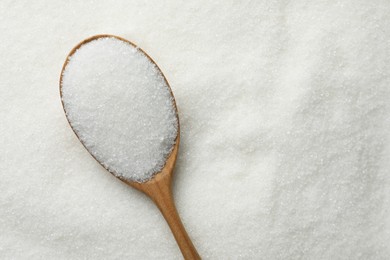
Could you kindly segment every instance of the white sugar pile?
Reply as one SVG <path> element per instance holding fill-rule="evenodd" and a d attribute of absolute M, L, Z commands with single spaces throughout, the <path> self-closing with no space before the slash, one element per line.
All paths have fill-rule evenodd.
<path fill-rule="evenodd" d="M 136 42 L 153 57 L 169 80 L 179 109 L 181 140 L 173 191 L 179 212 L 192 239 L 203 259 L 286 260 L 390 260 L 390 0 L 358 0 L 236 1 L 232 0 L 162 1 L 32 1 L 1 0 L 0 5 L 0 149 L 0 259 L 183 259 L 167 225 L 155 206 L 142 194 L 110 176 L 81 145 L 67 124 L 58 95 L 58 75 L 67 52 L 81 39 L 100 33 L 111 33 Z"/>
<path fill-rule="evenodd" d="M 174 102 L 169 87 L 160 71 L 152 61 L 139 49 L 128 43 L 113 37 L 104 37 L 82 44 L 70 58 L 63 72 L 61 85 L 63 103 L 68 119 L 74 130 L 91 154 L 111 172 L 118 176 L 132 181 L 143 182 L 149 179 L 162 168 L 173 147 L 178 131 L 178 124 Z"/>

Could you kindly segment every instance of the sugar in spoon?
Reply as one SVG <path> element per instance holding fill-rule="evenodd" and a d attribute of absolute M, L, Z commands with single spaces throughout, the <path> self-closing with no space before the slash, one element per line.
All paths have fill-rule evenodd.
<path fill-rule="evenodd" d="M 168 82 L 156 64 L 145 52 L 129 41 L 120 37 L 111 35 L 96 35 L 81 42 L 70 52 L 63 66 L 60 79 L 60 94 L 62 103 L 68 122 L 80 141 L 92 156 L 108 171 L 125 183 L 147 195 L 159 209 L 167 222 L 185 259 L 201 259 L 198 254 L 181 221 L 175 206 L 172 195 L 172 178 L 180 141 L 179 121 L 176 104 Z M 146 149 L 141 145 L 151 147 Z M 147 75 L 138 75 L 143 72 Z"/>

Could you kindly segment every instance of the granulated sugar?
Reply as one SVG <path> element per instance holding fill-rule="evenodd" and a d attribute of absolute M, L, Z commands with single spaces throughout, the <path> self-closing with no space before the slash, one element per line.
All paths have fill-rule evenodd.
<path fill-rule="evenodd" d="M 191 237 L 203 259 L 286 260 L 390 260 L 390 25 L 390 0 L 258 1 L 209 0 L 187 1 L 38 1 L 30 2 L 2 0 L 0 4 L 1 54 L 0 75 L 0 259 L 183 259 L 181 254 L 164 220 L 154 205 L 144 196 L 107 173 L 80 144 L 66 121 L 58 95 L 58 77 L 66 54 L 79 40 L 101 33 L 115 34 L 135 42 L 151 55 L 168 79 L 178 105 L 181 139 L 173 188 L 178 210 Z"/>
<path fill-rule="evenodd" d="M 91 154 L 109 170 L 116 175 L 132 181 L 144 182 L 161 170 L 174 145 L 178 129 L 178 124 L 174 102 L 167 83 L 159 70 L 144 53 L 132 45 L 126 42 L 113 37 L 103 37 L 85 43 L 70 57 L 62 76 L 61 88 L 63 104 L 69 121 L 72 127 Z"/>

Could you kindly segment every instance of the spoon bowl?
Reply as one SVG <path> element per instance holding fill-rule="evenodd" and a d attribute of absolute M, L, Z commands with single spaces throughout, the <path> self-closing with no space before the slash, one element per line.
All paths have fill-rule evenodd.
<path fill-rule="evenodd" d="M 60 92 L 61 100 L 65 114 L 69 124 L 79 140 L 97 162 L 112 174 L 128 185 L 146 194 L 156 205 L 166 220 L 185 259 L 201 259 L 186 231 L 182 223 L 175 206 L 172 194 L 172 186 L 173 172 L 177 158 L 180 139 L 180 130 L 177 109 L 173 94 L 168 82 L 163 74 L 157 65 L 148 54 L 131 42 L 118 36 L 110 35 L 95 35 L 81 42 L 71 50 L 62 68 L 60 79 Z M 100 38 L 115 38 L 131 45 L 143 53 L 149 60 L 153 64 L 158 68 L 171 94 L 178 126 L 177 134 L 174 145 L 161 170 L 153 175 L 152 177 L 144 182 L 139 182 L 130 180 L 116 174 L 94 156 L 77 133 L 72 125 L 72 123 L 68 116 L 63 98 L 62 84 L 64 71 L 72 55 L 83 45 Z"/>

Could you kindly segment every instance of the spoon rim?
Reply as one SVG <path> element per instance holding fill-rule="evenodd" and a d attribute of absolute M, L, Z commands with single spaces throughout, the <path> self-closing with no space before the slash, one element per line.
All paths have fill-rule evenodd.
<path fill-rule="evenodd" d="M 80 142 L 83 146 L 94 159 L 106 170 L 115 177 L 126 183 L 131 185 L 136 186 L 153 182 L 156 176 L 163 173 L 168 161 L 173 160 L 175 163 L 177 156 L 177 152 L 180 141 L 180 124 L 178 111 L 176 101 L 170 85 L 163 72 L 157 64 L 143 49 L 139 47 L 134 43 L 122 37 L 110 34 L 99 34 L 97 35 L 91 36 L 85 39 L 80 42 L 74 47 L 72 49 L 67 56 L 65 61 L 62 67 L 59 82 L 59 89 L 61 102 L 64 113 L 68 123 L 72 130 Z M 155 65 L 162 77 L 168 88 L 172 98 L 176 117 L 177 121 L 177 133 L 174 144 L 171 149 L 170 153 L 167 157 L 161 170 L 155 173 L 149 178 L 144 181 L 140 181 L 140 182 L 129 179 L 122 176 L 118 176 L 99 161 L 89 150 L 84 143 L 80 138 L 78 134 L 74 129 L 68 117 L 65 107 L 63 99 L 62 90 L 62 82 L 64 71 L 70 60 L 70 59 L 83 45 L 101 38 L 115 38 L 129 44 L 135 48 L 140 51 L 148 58 L 151 63 Z"/>

